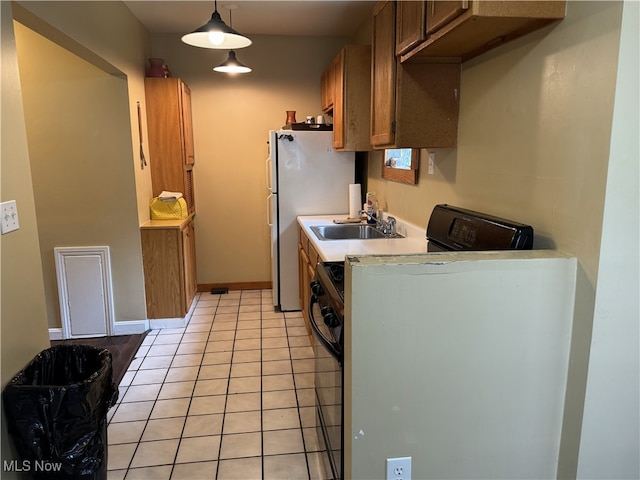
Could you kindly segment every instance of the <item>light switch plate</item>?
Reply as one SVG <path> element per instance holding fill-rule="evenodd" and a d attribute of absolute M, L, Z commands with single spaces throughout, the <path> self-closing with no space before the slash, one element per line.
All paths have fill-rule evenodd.
<path fill-rule="evenodd" d="M 12 200 L 0 203 L 1 227 L 1 234 L 5 234 L 19 229 L 19 223 L 16 200 Z"/>

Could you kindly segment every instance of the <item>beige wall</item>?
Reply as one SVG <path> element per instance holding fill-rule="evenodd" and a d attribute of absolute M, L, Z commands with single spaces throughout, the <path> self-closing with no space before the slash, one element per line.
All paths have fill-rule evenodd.
<path fill-rule="evenodd" d="M 113 284 L 114 316 L 116 320 L 141 320 L 146 318 L 133 165 L 132 158 L 126 78 L 105 72 L 20 24 L 16 22 L 15 29 L 33 181 L 49 323 L 50 327 L 61 327 L 53 248 L 107 245 L 110 249 Z"/>
<path fill-rule="evenodd" d="M 211 69 L 226 59 L 226 53 L 191 47 L 181 43 L 179 35 L 156 35 L 152 37 L 153 55 L 165 59 L 173 75 L 180 77 L 192 88 L 193 121 L 196 163 L 194 168 L 196 207 L 197 213 L 195 218 L 198 278 L 198 284 L 270 281 L 269 229 L 266 224 L 266 197 L 265 162 L 267 155 L 268 130 L 283 127 L 287 110 L 296 110 L 298 121 L 304 121 L 305 115 L 320 115 L 320 74 L 347 40 L 343 38 L 252 36 L 253 44 L 236 52 L 239 60 L 253 68 L 253 73 L 233 77 L 215 72 Z"/>
<path fill-rule="evenodd" d="M 143 109 L 143 124 L 146 125 L 144 114 L 144 77 L 150 50 L 149 33 L 131 13 L 123 3 L 118 1 L 76 1 L 72 2 L 58 1 L 25 1 L 14 4 L 14 15 L 15 19 L 104 71 L 117 75 L 122 74 L 126 75 L 129 100 L 130 126 L 132 142 L 132 151 L 131 155 L 134 167 L 139 222 L 143 223 L 150 218 L 148 205 L 151 195 L 151 181 L 149 169 L 140 169 L 136 103 L 141 102 Z M 143 133 L 144 144 L 148 145 L 145 127 Z"/>
<path fill-rule="evenodd" d="M 132 145 L 131 138 L 137 138 L 135 107 L 137 100 L 144 100 L 144 64 L 149 48 L 148 34 L 121 2 L 27 2 L 20 4 L 1 1 L 2 60 L 2 155 L 0 165 L 2 201 L 16 199 L 20 218 L 20 230 L 0 237 L 1 255 L 1 381 L 3 386 L 41 350 L 49 346 L 47 314 L 34 190 L 17 56 L 12 18 L 16 19 L 111 75 L 125 73 L 128 78 L 121 94 L 128 97 L 129 118 L 123 122 L 131 132 L 120 156 L 129 158 L 128 178 L 122 181 L 127 185 L 131 185 L 137 145 Z M 129 211 L 137 212 L 142 222 L 148 218 L 148 199 L 150 195 L 150 177 L 147 171 L 135 170 L 135 182 L 138 199 L 134 196 L 129 203 Z M 135 264 L 137 256 L 140 273 L 136 273 L 139 285 L 120 305 L 139 305 L 128 312 L 135 318 L 145 318 L 139 243 L 137 239 L 137 245 L 124 254 Z M 5 423 L 2 417 L 2 461 L 13 458 L 12 447 L 7 437 Z M 138 230 L 136 221 L 125 236 L 130 240 L 134 230 Z M 2 472 L 2 478 L 16 478 L 11 472 Z M 130 196 L 133 188 L 129 186 L 127 190 Z"/>
<path fill-rule="evenodd" d="M 30 28 L 17 27 L 17 43 L 33 175 L 48 315 L 50 327 L 61 327 L 53 253 L 55 246 L 85 246 L 106 245 L 110 246 L 115 321 L 146 320 L 141 251 L 138 224 L 148 219 L 148 199 L 150 195 L 150 171 L 140 169 L 136 104 L 144 100 L 143 82 L 148 34 L 123 5 L 117 2 L 27 2 L 15 7 L 15 17 Z M 117 31 L 111 27 L 119 24 Z"/>
<path fill-rule="evenodd" d="M 0 4 L 1 58 L 1 84 L 2 92 L 1 115 L 0 201 L 16 200 L 19 214 L 20 229 L 0 237 L 0 321 L 1 383 L 2 387 L 40 351 L 49 346 L 47 330 L 47 323 L 35 208 L 21 98 L 10 3 L 3 0 Z M 1 441 L 2 461 L 16 458 L 9 443 L 3 414 L 1 421 Z M 10 472 L 2 472 L 2 478 L 17 478 Z"/>
<path fill-rule="evenodd" d="M 594 281 L 597 263 L 612 115 L 621 9 L 619 2 L 573 2 L 568 2 L 567 18 L 560 23 L 499 48 L 463 64 L 461 84 L 460 118 L 457 149 L 436 149 L 436 175 L 427 175 L 426 151 L 422 151 L 419 184 L 414 187 L 380 180 L 381 157 L 378 153 L 370 166 L 369 189 L 375 191 L 390 211 L 420 225 L 425 225 L 434 205 L 445 202 L 529 223 L 535 227 L 537 247 L 561 249 L 579 257 L 590 278 Z"/>

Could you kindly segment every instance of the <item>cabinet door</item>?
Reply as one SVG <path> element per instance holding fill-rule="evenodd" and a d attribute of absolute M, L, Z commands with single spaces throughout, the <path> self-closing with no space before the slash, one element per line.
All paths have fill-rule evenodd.
<path fill-rule="evenodd" d="M 334 106 L 334 88 L 335 90 L 334 81 L 334 63 L 332 62 L 322 74 L 321 79 L 321 107 L 324 113 L 328 113 L 332 111 Z"/>
<path fill-rule="evenodd" d="M 425 1 L 408 1 L 403 1 L 397 2 L 396 37 L 396 55 L 403 54 L 426 39 L 426 17 L 427 5 Z"/>
<path fill-rule="evenodd" d="M 306 324 L 308 320 L 308 314 L 306 305 L 309 300 L 310 292 L 309 285 L 310 281 L 308 277 L 308 266 L 309 264 L 308 257 L 303 247 L 302 243 L 298 243 L 298 259 L 299 291 L 299 298 L 301 310 Z"/>
<path fill-rule="evenodd" d="M 311 345 L 315 345 L 315 337 L 311 325 L 311 319 L 308 312 L 308 306 L 311 296 L 310 282 L 314 279 L 315 275 L 315 267 L 312 267 L 311 264 L 308 264 L 307 269 L 307 275 L 308 283 L 307 281 L 308 289 L 308 293 L 306 301 L 306 305 L 304 308 L 307 312 L 305 319 L 305 324 Z"/>
<path fill-rule="evenodd" d="M 372 145 L 394 144 L 395 122 L 395 93 L 396 71 L 395 40 L 395 2 L 389 1 L 381 4 L 377 4 L 374 10 L 373 23 L 372 70 L 371 136 Z"/>
<path fill-rule="evenodd" d="M 164 190 L 183 193 L 190 213 L 195 213 L 195 208 L 193 190 L 192 168 L 195 161 L 191 115 L 191 97 L 189 87 L 178 78 L 164 78 L 146 77 L 145 82 L 145 90 L 149 144 L 150 164 L 152 184 L 152 195 L 157 196 Z"/>
<path fill-rule="evenodd" d="M 191 96 L 190 88 L 183 82 L 181 82 L 181 102 L 182 128 L 184 147 L 184 162 L 188 165 L 192 165 L 195 163 L 192 121 Z"/>
<path fill-rule="evenodd" d="M 141 238 L 145 283 L 145 289 L 147 305 L 147 318 L 166 318 L 181 317 L 185 314 L 183 297 L 187 296 L 184 291 L 184 270 L 181 265 L 183 260 L 180 231 L 176 228 L 141 229 Z"/>
<path fill-rule="evenodd" d="M 462 0 L 452 1 L 448 0 L 427 0 L 427 34 L 431 34 L 458 16 L 468 8 L 468 0 Z"/>
<path fill-rule="evenodd" d="M 193 220 L 186 225 L 181 229 L 182 237 L 182 249 L 184 269 L 184 282 L 185 286 L 184 290 L 185 296 L 185 315 L 189 309 L 197 291 L 196 271 L 195 262 L 195 230 Z"/>
<path fill-rule="evenodd" d="M 345 87 L 344 83 L 345 77 L 345 51 L 343 48 L 332 63 L 334 92 L 333 101 L 333 147 L 339 149 L 344 147 L 344 117 Z"/>

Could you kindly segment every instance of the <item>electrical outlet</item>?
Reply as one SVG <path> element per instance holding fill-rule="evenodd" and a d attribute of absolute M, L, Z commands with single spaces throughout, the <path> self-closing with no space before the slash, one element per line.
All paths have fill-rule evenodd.
<path fill-rule="evenodd" d="M 388 458 L 386 461 L 386 480 L 411 480 L 411 457 L 400 457 L 398 458 Z"/>
<path fill-rule="evenodd" d="M 427 173 L 430 175 L 434 175 L 435 171 L 435 152 L 429 152 L 428 155 L 428 169 Z"/>
<path fill-rule="evenodd" d="M 19 229 L 19 223 L 18 218 L 17 205 L 15 199 L 10 201 L 0 203 L 1 227 L 1 234 L 5 234 Z"/>

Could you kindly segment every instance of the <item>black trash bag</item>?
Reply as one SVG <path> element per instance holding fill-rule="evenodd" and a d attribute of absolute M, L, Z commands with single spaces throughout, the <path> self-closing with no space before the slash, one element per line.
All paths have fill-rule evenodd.
<path fill-rule="evenodd" d="M 118 390 L 113 382 L 111 353 L 107 350 L 83 345 L 59 345 L 40 352 L 27 367 L 13 378 L 3 391 L 3 402 L 9 433 L 22 460 L 19 466 L 22 471 L 28 471 L 33 479 L 66 479 L 107 480 L 107 411 L 117 402 Z"/>

